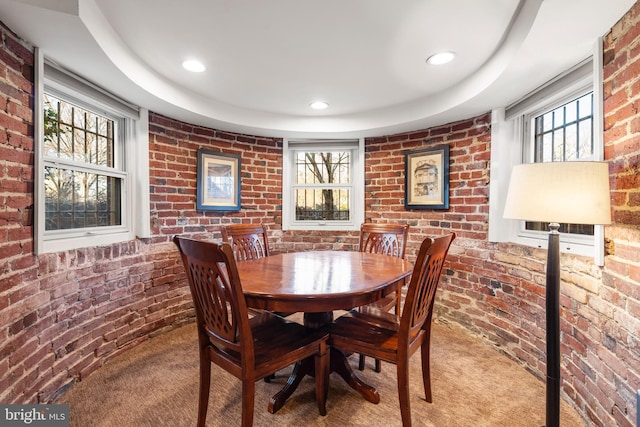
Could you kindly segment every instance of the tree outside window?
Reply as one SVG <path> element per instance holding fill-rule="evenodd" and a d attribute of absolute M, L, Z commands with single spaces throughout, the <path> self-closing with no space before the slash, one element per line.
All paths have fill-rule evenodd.
<path fill-rule="evenodd" d="M 121 225 L 121 191 L 122 179 L 109 173 L 114 169 L 115 135 L 116 123 L 113 119 L 94 113 L 50 94 L 44 94 L 44 138 L 43 151 L 44 161 L 45 231 Z"/>
<path fill-rule="evenodd" d="M 350 152 L 296 152 L 296 182 L 297 186 L 295 190 L 296 210 L 296 219 L 301 221 L 310 220 L 348 220 L 350 213 L 350 172 Z"/>

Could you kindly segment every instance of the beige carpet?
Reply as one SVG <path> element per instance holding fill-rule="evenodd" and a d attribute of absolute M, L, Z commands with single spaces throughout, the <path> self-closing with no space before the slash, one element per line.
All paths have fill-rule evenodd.
<path fill-rule="evenodd" d="M 412 358 L 410 379 L 413 426 L 480 426 L 536 427 L 544 425 L 545 385 L 515 363 L 455 326 L 436 322 L 433 327 L 432 346 L 432 376 L 433 404 L 425 401 L 421 383 L 419 353 Z M 116 358 L 84 380 L 74 385 L 57 403 L 70 403 L 71 427 L 181 427 L 194 426 L 196 421 L 198 377 L 197 339 L 194 325 L 188 325 L 152 339 Z M 276 415 L 266 412 L 268 400 L 286 381 L 288 372 L 280 372 L 272 383 L 257 382 L 254 426 L 401 426 L 394 366 L 384 363 L 380 375 L 372 370 L 373 360 L 368 359 L 368 366 L 360 375 L 364 380 L 378 389 L 382 401 L 377 405 L 369 403 L 348 387 L 336 373 L 331 375 L 326 417 L 319 416 L 314 398 L 312 377 L 305 378 L 296 392 Z M 240 383 L 233 377 L 214 366 L 207 426 L 234 426 L 240 424 Z M 561 425 L 565 427 L 586 425 L 563 400 L 561 410 Z M 353 366 L 358 366 L 355 354 L 351 359 Z"/>

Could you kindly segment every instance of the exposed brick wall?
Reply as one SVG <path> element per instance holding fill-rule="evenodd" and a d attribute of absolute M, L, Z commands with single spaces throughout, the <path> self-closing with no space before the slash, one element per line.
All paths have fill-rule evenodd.
<path fill-rule="evenodd" d="M 640 130 L 640 119 L 638 112 L 640 97 L 640 50 L 637 46 L 640 40 L 638 12 L 640 8 L 637 4 L 611 31 L 605 38 L 604 47 L 604 66 L 605 144 L 605 158 L 611 160 L 610 170 L 615 179 L 611 180 L 613 216 L 616 225 L 640 226 L 640 152 L 637 134 Z"/>
<path fill-rule="evenodd" d="M 640 141 L 638 134 L 640 127 L 638 108 L 640 101 L 640 3 L 636 2 L 634 6 L 611 30 L 604 39 L 604 127 L 605 159 L 610 163 L 613 225 L 606 228 L 606 235 L 610 242 L 611 255 L 606 257 L 601 283 L 596 283 L 583 308 L 589 323 L 584 361 L 579 367 L 585 371 L 577 389 L 583 392 L 578 399 L 588 418 L 595 425 L 608 425 L 635 426 L 636 415 L 635 394 L 640 387 Z"/>
<path fill-rule="evenodd" d="M 176 273 L 184 274 L 173 245 L 165 239 L 144 241 L 138 240 L 115 245 L 33 256 L 33 204 L 34 162 L 33 135 L 33 49 L 5 27 L 0 25 L 1 48 L 0 53 L 0 360 L 0 403 L 30 403 L 51 401 L 69 384 L 96 369 L 110 358 L 165 329 L 191 320 L 193 316 L 190 294 L 183 284 L 175 281 Z"/>
<path fill-rule="evenodd" d="M 397 221 L 410 224 L 410 236 L 407 251 L 407 259 L 414 261 L 421 242 L 426 236 L 437 235 L 453 231 L 457 233 L 457 239 L 487 240 L 488 212 L 490 133 L 490 115 L 486 114 L 476 118 L 410 133 L 367 139 L 366 144 L 366 180 L 365 197 L 367 206 L 366 219 L 375 222 Z M 448 144 L 450 152 L 450 208 L 446 210 L 420 209 L 404 210 L 404 199 L 405 153 L 415 150 L 437 147 Z"/>
<path fill-rule="evenodd" d="M 357 246 L 357 233 L 283 232 L 281 228 L 282 140 L 234 134 L 193 125 L 150 113 L 150 167 L 152 238 L 122 244 L 37 256 L 32 256 L 33 154 L 32 125 L 32 49 L 3 26 L 0 56 L 0 248 L 0 401 L 13 404 L 53 400 L 70 382 L 92 372 L 106 360 L 161 331 L 191 319 L 193 310 L 171 235 L 186 234 L 201 238 L 219 238 L 219 224 L 231 222 L 262 222 L 268 227 L 273 252 L 316 249 L 354 250 Z M 406 257 L 413 262 L 421 238 L 453 231 L 457 233 L 437 297 L 437 316 L 442 320 L 460 323 L 544 381 L 545 367 L 544 283 L 546 251 L 512 244 L 498 244 L 487 242 L 490 144 L 490 115 L 485 115 L 431 129 L 366 139 L 366 219 L 376 222 L 397 221 L 412 225 Z M 632 426 L 636 414 L 634 390 L 640 388 L 640 353 L 638 345 L 640 310 L 640 229 L 638 222 L 638 143 L 635 106 L 638 101 L 637 64 L 639 24 L 637 6 L 611 30 L 605 41 L 605 130 L 606 158 L 611 164 L 615 225 L 606 228 L 614 253 L 606 257 L 605 268 L 599 268 L 588 258 L 562 255 L 562 365 L 563 391 L 590 424 Z M 404 153 L 445 144 L 450 147 L 450 210 L 404 210 Z M 196 151 L 200 147 L 241 155 L 242 210 L 236 213 L 196 212 Z"/>
<path fill-rule="evenodd" d="M 0 401 L 7 402 L 2 390 L 23 389 L 32 388 L 39 371 L 29 354 L 38 355 L 46 367 L 50 363 L 38 347 L 37 338 L 23 331 L 41 322 L 37 309 L 45 300 L 36 285 L 23 285 L 24 280 L 33 280 L 39 273 L 32 253 L 33 249 L 32 239 L 33 166 L 32 112 L 30 108 L 33 102 L 33 52 L 16 36 L 1 25 L 0 91 L 0 256 Z M 32 366 L 14 362 L 18 358 L 26 361 Z"/>
<path fill-rule="evenodd" d="M 151 112 L 150 117 L 150 160 L 151 214 L 152 234 L 169 237 L 176 234 L 190 234 L 195 238 L 220 239 L 219 224 L 245 222 L 264 223 L 275 232 L 281 222 L 281 171 L 282 143 L 280 139 L 264 138 L 219 131 L 174 120 Z M 197 151 L 200 147 L 214 151 L 241 156 L 241 210 L 237 212 L 209 211 L 204 212 L 196 211 Z M 278 242 L 274 238 L 273 248 L 275 252 L 280 250 Z"/>

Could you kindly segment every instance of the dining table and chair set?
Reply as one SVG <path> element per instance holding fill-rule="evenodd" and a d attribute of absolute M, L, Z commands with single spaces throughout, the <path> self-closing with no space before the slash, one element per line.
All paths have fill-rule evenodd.
<path fill-rule="evenodd" d="M 420 349 L 425 399 L 432 402 L 429 362 L 429 348 L 434 298 L 444 263 L 455 234 L 423 238 L 414 264 L 404 259 L 409 229 L 407 225 L 366 223 L 361 226 L 359 251 L 312 251 L 271 254 L 266 231 L 262 225 L 236 224 L 221 227 L 222 242 L 198 240 L 177 236 L 173 239 L 180 252 L 195 307 L 199 347 L 200 378 L 197 426 L 205 426 L 211 385 L 211 363 L 238 377 L 242 385 L 242 426 L 252 426 L 256 380 L 270 381 L 277 372 L 294 365 L 289 378 L 283 388 L 271 397 L 267 411 L 274 413 L 281 408 L 308 374 L 315 380 L 315 397 L 320 415 L 325 415 L 330 373 L 335 373 L 366 400 L 375 404 L 381 400 L 376 388 L 364 382 L 353 369 L 348 358 L 351 354 L 359 354 L 359 369 L 363 369 L 365 357 L 372 357 L 379 373 L 382 361 L 396 365 L 399 405 L 403 426 L 411 426 L 409 398 L 409 358 Z M 293 313 L 303 313 L 302 324 L 291 319 Z M 408 281 L 404 302 L 401 290 Z"/>

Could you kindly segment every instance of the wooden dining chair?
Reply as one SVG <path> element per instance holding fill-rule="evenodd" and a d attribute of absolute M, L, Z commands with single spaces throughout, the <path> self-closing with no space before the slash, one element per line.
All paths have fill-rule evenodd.
<path fill-rule="evenodd" d="M 178 247 L 185 269 L 195 309 L 199 343 L 200 381 L 197 426 L 203 427 L 206 420 L 211 381 L 211 363 L 216 364 L 242 381 L 242 426 L 251 426 L 254 412 L 255 382 L 299 361 L 311 357 L 315 357 L 315 393 L 320 414 L 325 416 L 329 373 L 329 356 L 327 346 L 328 334 L 319 330 L 313 330 L 266 311 L 250 319 L 232 248 L 229 244 L 193 240 L 176 236 L 173 241 Z"/>
<path fill-rule="evenodd" d="M 269 244 L 266 228 L 260 224 L 229 224 L 221 226 L 222 241 L 231 245 L 233 250 L 236 261 L 242 261 L 261 258 L 270 255 Z M 288 312 L 274 312 L 283 317 L 291 316 L 294 313 Z M 251 308 L 250 312 L 255 312 Z M 266 378 L 267 382 L 271 378 Z"/>
<path fill-rule="evenodd" d="M 328 329 L 330 333 L 330 346 L 346 353 L 360 353 L 395 364 L 397 368 L 397 384 L 402 422 L 405 427 L 411 426 L 409 391 L 409 359 L 419 348 L 421 351 L 423 383 L 426 400 L 432 403 L 432 396 L 430 376 L 430 336 L 434 299 L 444 263 L 451 244 L 455 237 L 454 233 L 436 238 L 427 238 L 422 242 L 408 288 L 406 298 L 400 318 L 388 312 L 367 305 L 359 310 L 353 310 L 338 318 Z"/>
<path fill-rule="evenodd" d="M 359 252 L 367 252 L 393 256 L 403 259 L 405 255 L 406 246 L 408 238 L 409 229 L 409 225 L 405 225 L 392 223 L 363 223 L 360 230 L 359 247 Z M 398 283 L 396 291 L 373 303 L 373 305 L 386 311 L 393 309 L 395 310 L 396 315 L 400 315 L 402 294 L 402 288 L 404 285 L 404 279 Z M 359 370 L 364 370 L 365 364 L 365 356 L 360 354 L 359 363 Z M 379 359 L 375 359 L 375 372 L 381 372 L 381 363 Z"/>
<path fill-rule="evenodd" d="M 241 261 L 245 260 L 261 258 L 265 256 L 269 256 L 269 244 L 266 230 L 262 224 L 228 224 L 221 226 L 221 233 L 223 241 L 231 244 L 235 257 L 236 261 Z"/>

